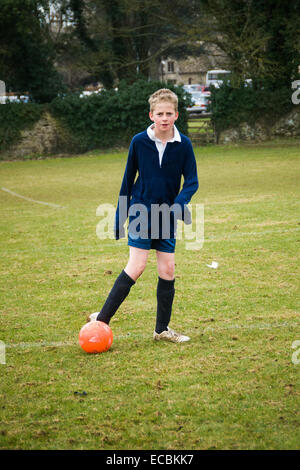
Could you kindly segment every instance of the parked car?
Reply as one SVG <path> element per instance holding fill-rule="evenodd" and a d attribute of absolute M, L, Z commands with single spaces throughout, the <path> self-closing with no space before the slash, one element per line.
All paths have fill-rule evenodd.
<path fill-rule="evenodd" d="M 206 95 L 206 96 L 210 96 L 211 94 L 211 92 L 207 86 L 198 84 L 193 84 L 195 85 L 184 85 L 183 87 L 185 91 L 191 94 L 195 93 L 196 92 L 200 92 Z"/>
<path fill-rule="evenodd" d="M 0 104 L 13 103 L 28 103 L 29 101 L 29 96 L 27 95 L 21 95 L 5 94 L 7 95 L 0 96 Z"/>
<path fill-rule="evenodd" d="M 100 89 L 98 90 L 84 90 L 80 95 L 79 94 L 80 98 L 87 97 L 92 95 L 101 93 L 102 90 Z"/>
<path fill-rule="evenodd" d="M 196 84 L 192 84 L 188 85 L 185 85 L 183 86 L 184 90 L 190 93 L 198 91 L 204 92 L 202 91 L 209 91 L 208 87 L 204 86 L 206 85 Z"/>
<path fill-rule="evenodd" d="M 207 112 L 207 108 L 210 103 L 208 94 L 200 92 L 194 92 L 190 94 L 192 99 L 193 104 L 192 106 L 187 108 L 187 111 L 191 113 L 200 113 Z"/>
<path fill-rule="evenodd" d="M 210 89 L 209 91 L 209 87 L 202 85 L 201 86 L 199 90 L 200 91 L 204 94 L 206 94 L 208 96 L 212 95 L 211 94 Z"/>
<path fill-rule="evenodd" d="M 104 89 L 103 87 L 97 86 L 96 87 L 97 83 L 94 87 L 94 85 L 90 85 L 86 87 L 85 88 L 80 94 L 80 98 L 91 96 L 95 94 L 97 94 L 101 93 Z"/>

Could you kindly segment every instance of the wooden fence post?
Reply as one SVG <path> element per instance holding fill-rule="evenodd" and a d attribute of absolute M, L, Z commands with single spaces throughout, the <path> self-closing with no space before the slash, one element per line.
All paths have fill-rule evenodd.
<path fill-rule="evenodd" d="M 212 124 L 210 115 L 206 114 L 199 114 L 197 115 L 191 115 L 188 120 L 189 126 L 189 136 L 191 140 L 194 145 L 205 145 L 211 143 L 216 143 L 216 134 L 214 126 Z"/>

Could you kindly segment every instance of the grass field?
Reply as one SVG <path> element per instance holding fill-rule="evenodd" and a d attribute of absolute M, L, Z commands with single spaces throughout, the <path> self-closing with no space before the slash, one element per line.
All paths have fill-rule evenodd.
<path fill-rule="evenodd" d="M 300 146 L 274 143 L 258 146 L 214 147 L 196 148 L 200 187 L 192 202 L 205 204 L 205 243 L 199 251 L 186 250 L 184 241 L 178 241 L 176 252 L 176 293 L 171 327 L 191 336 L 192 340 L 187 344 L 153 343 L 152 336 L 155 323 L 157 275 L 154 252 L 150 257 L 147 268 L 111 322 L 115 341 L 108 353 L 88 356 L 79 346 L 77 338 L 88 314 L 100 308 L 116 277 L 127 263 L 128 249 L 125 241 L 101 240 L 96 236 L 96 210 L 100 203 L 116 203 L 127 153 L 101 154 L 96 152 L 75 158 L 63 158 L 0 163 L 1 233 L 1 313 L 0 339 L 5 343 L 5 364 L 0 364 L 1 386 L 0 449 L 300 449 L 299 390 L 300 355 L 291 345 L 300 338 L 299 301 L 299 254 L 300 240 L 299 193 Z M 220 263 L 217 269 L 207 267 L 213 261 Z"/>

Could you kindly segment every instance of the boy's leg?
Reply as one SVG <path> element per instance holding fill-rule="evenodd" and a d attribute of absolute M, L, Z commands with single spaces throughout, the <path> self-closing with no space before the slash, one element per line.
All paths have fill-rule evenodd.
<path fill-rule="evenodd" d="M 174 273 L 175 275 L 175 257 L 174 253 L 161 252 L 157 250 L 157 264 L 159 277 L 157 287 L 157 310 L 156 325 L 153 337 L 155 341 L 168 341 L 176 343 L 180 343 L 189 341 L 190 337 L 177 333 L 168 327 L 170 321 L 175 290 L 174 286 L 175 282 Z"/>
<path fill-rule="evenodd" d="M 129 294 L 131 288 L 135 283 L 138 278 L 143 272 L 146 266 L 148 255 L 149 254 L 148 250 L 144 250 L 130 246 L 130 255 L 128 263 L 124 270 L 120 274 L 116 280 L 108 296 L 106 301 L 96 319 L 98 321 L 102 321 L 108 324 L 115 313 L 121 304 Z"/>
<path fill-rule="evenodd" d="M 140 277 L 144 270 L 146 266 L 149 254 L 149 250 L 130 246 L 130 254 L 128 262 L 125 268 L 125 272 L 135 281 Z"/>
<path fill-rule="evenodd" d="M 174 277 L 175 271 L 175 254 L 163 252 L 156 250 L 157 261 L 158 275 L 159 275 L 157 287 L 157 306 L 156 329 L 155 327 L 156 334 L 166 330 L 170 321 L 173 301 L 175 293 L 175 286 L 174 288 L 175 281 Z"/>

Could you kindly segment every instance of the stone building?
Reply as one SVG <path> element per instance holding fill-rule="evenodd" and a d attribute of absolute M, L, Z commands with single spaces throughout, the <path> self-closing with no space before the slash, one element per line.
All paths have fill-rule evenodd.
<path fill-rule="evenodd" d="M 169 81 L 174 84 L 180 85 L 197 84 L 206 85 L 206 74 L 208 70 L 227 68 L 225 59 L 220 56 L 207 54 L 205 55 L 201 55 L 197 57 L 189 57 L 179 60 L 174 59 L 170 57 L 165 60 L 161 61 L 160 68 L 160 81 Z"/>

